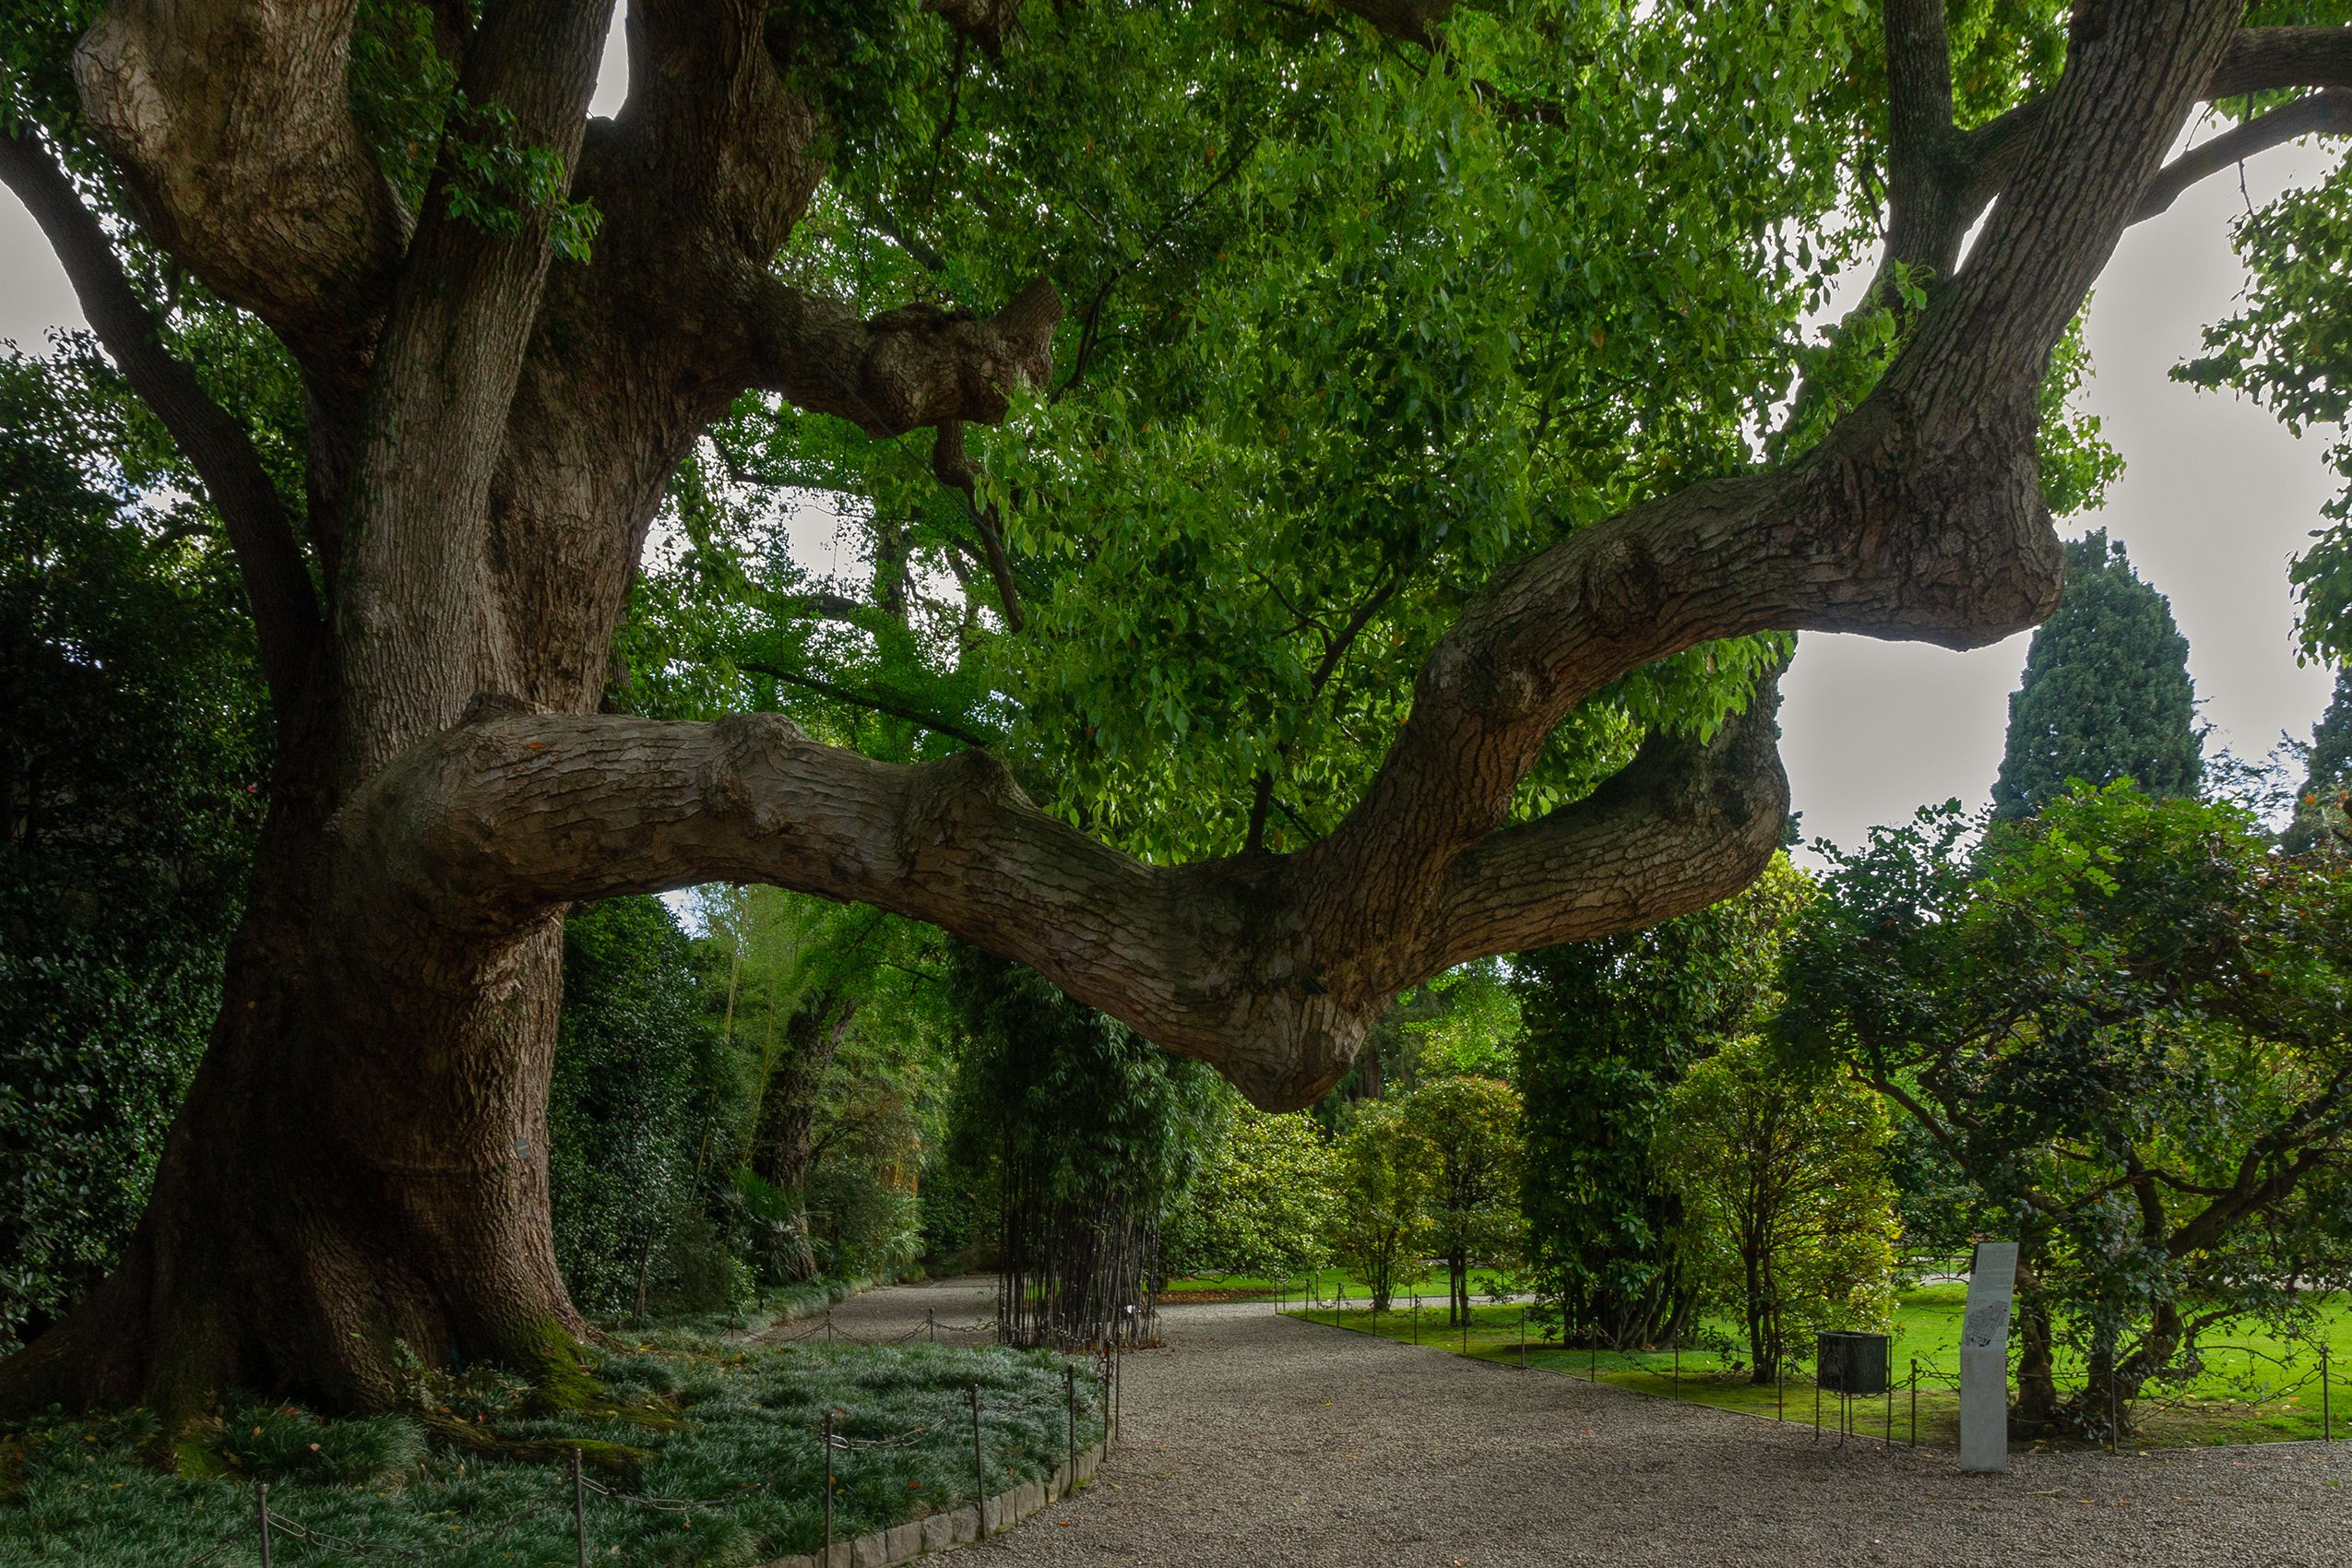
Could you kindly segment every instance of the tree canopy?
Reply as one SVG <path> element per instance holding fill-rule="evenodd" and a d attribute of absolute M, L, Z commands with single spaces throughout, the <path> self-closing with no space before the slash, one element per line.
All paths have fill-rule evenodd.
<path fill-rule="evenodd" d="M 612 0 L 117 3 L 8 6 L 0 172 L 48 232 L 105 350 L 184 457 L 237 565 L 276 735 L 264 826 L 212 1035 L 122 1268 L 0 1377 L 0 1407 L 150 1396 L 175 1411 L 233 1382 L 361 1405 L 387 1396 L 393 1344 L 527 1363 L 584 1324 L 555 1265 L 543 1159 L 567 906 L 709 882 L 762 882 L 929 922 L 1038 973 L 1147 1040 L 1211 1063 L 1262 1106 L 1307 1104 L 1341 1078 L 1396 994 L 1472 959 L 1629 931 L 1709 906 L 1753 880 L 1783 837 L 1771 683 L 1792 633 L 1813 628 L 1978 646 L 2049 614 L 2061 574 L 2050 514 L 2080 503 L 2112 464 L 2064 410 L 2078 311 L 2121 232 L 2221 162 L 2214 144 L 2166 161 L 2201 104 L 2244 101 L 2227 159 L 2326 124 L 2352 56 L 2333 10 L 2251 17 L 2226 0 L 2114 0 L 2093 12 L 1921 0 L 1690 9 L 1520 1 L 1104 9 L 972 0 L 630 6 L 626 101 L 610 120 L 586 113 Z M 780 514 L 810 502 L 851 519 L 873 569 L 854 593 L 784 558 Z M 1826 341 L 1802 329 L 1835 273 L 1868 260 L 1874 281 Z"/>
<path fill-rule="evenodd" d="M 2060 796 L 2025 822 L 1995 824 L 1978 845 L 1955 807 L 1928 812 L 1841 859 L 1788 946 L 1787 1000 L 1776 1027 L 1804 1052 L 1847 1066 L 1903 1110 L 1966 1180 L 1982 1225 L 2021 1240 L 2019 1426 L 2105 1432 L 2112 1384 L 2121 1406 L 2192 1357 L 2200 1331 L 2247 1315 L 2290 1319 L 2310 1310 L 2310 1289 L 2352 1278 L 2352 1221 L 2344 1180 L 2352 1164 L 2352 1035 L 2346 1031 L 2350 880 L 2337 858 L 2285 859 L 2242 810 L 2193 799 L 2155 800 L 2121 783 Z M 2053 1333 L 2075 1338 L 2085 1385 L 2059 1389 Z"/>

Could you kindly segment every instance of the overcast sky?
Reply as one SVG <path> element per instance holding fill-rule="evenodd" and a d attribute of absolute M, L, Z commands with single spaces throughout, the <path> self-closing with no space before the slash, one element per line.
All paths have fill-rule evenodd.
<path fill-rule="evenodd" d="M 2168 213 L 2129 231 L 2097 288 L 2087 329 L 2096 371 L 2084 399 L 2127 465 L 2105 508 L 2062 524 L 2070 537 L 2098 526 L 2124 542 L 2138 571 L 2168 596 L 2191 647 L 2190 665 L 2212 742 L 2252 759 L 2269 752 L 2284 731 L 2306 740 L 2333 687 L 2330 672 L 2296 665 L 2287 560 L 2303 546 L 2334 487 L 2319 437 L 2296 441 L 2265 411 L 2232 396 L 2206 393 L 2168 380 L 2168 368 L 2199 351 L 2201 327 L 2229 314 L 2247 279 L 2228 244 L 2230 220 L 2288 187 L 2314 184 L 2334 160 L 2320 146 L 2280 148 L 2246 167 L 2244 191 L 2232 172 L 2194 186 Z M 1971 808 L 1987 801 L 2004 742 L 2008 696 L 2021 673 L 2030 633 L 1968 654 L 1847 636 L 1807 636 L 1784 687 L 1784 755 L 1804 836 L 1858 844 L 1871 826 L 1899 822 L 1917 807 L 1955 796 Z"/>
<path fill-rule="evenodd" d="M 2096 371 L 2085 398 L 2128 465 L 2105 510 L 2067 525 L 2068 533 L 2100 525 L 2124 542 L 2140 572 L 2168 596 L 2191 647 L 2191 668 L 2215 742 L 2251 757 L 2268 752 L 2284 730 L 2304 739 L 2327 700 L 2332 676 L 2295 664 L 2287 561 L 2304 542 L 2333 487 L 2318 439 L 2293 440 L 2261 409 L 2168 382 L 2168 368 L 2198 350 L 2201 327 L 2228 313 L 2245 280 L 2227 243 L 2230 219 L 2288 186 L 2314 183 L 2332 160 L 2309 144 L 2274 150 L 2246 169 L 2245 185 L 2225 174 L 2191 190 L 2167 215 L 2131 230 L 2098 286 L 2088 327 Z M 1971 807 L 1986 800 L 2002 746 L 2008 696 L 2023 666 L 2027 636 L 1966 654 L 1850 636 L 1807 636 L 1785 685 L 1784 753 L 1805 836 L 1857 844 L 1871 826 L 1900 821 L 1918 806 L 1955 796 Z M 54 327 L 81 325 L 80 312 L 44 242 L 15 197 L 0 190 L 0 336 L 34 350 Z M 595 107 L 610 113 L 622 98 L 618 49 L 610 52 Z"/>

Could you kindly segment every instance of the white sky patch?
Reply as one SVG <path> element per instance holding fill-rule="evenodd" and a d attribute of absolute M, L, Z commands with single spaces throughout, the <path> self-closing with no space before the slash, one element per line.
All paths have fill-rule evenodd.
<path fill-rule="evenodd" d="M 595 90 L 588 104 L 588 113 L 593 116 L 611 117 L 617 114 L 626 97 L 628 83 L 628 65 L 625 40 L 625 20 L 628 7 L 624 3 L 614 7 L 609 32 L 600 62 Z"/>

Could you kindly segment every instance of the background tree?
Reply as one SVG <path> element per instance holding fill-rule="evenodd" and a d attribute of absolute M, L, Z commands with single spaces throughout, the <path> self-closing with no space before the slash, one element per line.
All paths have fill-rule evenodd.
<path fill-rule="evenodd" d="M 1693 1063 L 1755 1024 L 1773 992 L 1779 932 L 1802 896 L 1806 880 L 1781 857 L 1753 887 L 1717 906 L 1644 931 L 1527 954 L 1517 961 L 1515 983 L 1527 1026 L 1522 1054 L 1528 1154 L 1523 1199 L 1538 1291 L 1561 1304 L 1566 1334 L 1594 1343 L 1633 1348 L 1660 1342 L 1683 1329 L 1696 1299 L 1669 1242 L 1682 1218 L 1681 1202 L 1660 1179 L 1648 1152 L 1674 1087 Z"/>
<path fill-rule="evenodd" d="M 2352 846 L 2352 667 L 2338 671 L 2331 703 L 2315 728 L 2305 757 L 2306 772 L 2281 844 L 2291 854 L 2304 854 L 2322 848 L 2340 853 Z"/>
<path fill-rule="evenodd" d="M 1505 1265 L 1518 1261 L 1523 1244 L 1519 1195 L 1523 1180 L 1522 1102 L 1517 1092 L 1498 1080 L 1465 1075 L 1433 1080 L 1398 1099 L 1400 1130 L 1425 1168 L 1425 1213 L 1430 1243 L 1445 1261 L 1450 1277 L 1448 1322 L 1466 1321 L 1469 1311 L 1469 1269 L 1475 1265 Z"/>
<path fill-rule="evenodd" d="M 1399 1280 L 1419 1275 L 1424 1240 L 1434 1232 L 1429 1210 L 1442 1169 L 1436 1151 L 1422 1136 L 1407 1096 L 1402 1105 L 1370 1101 L 1355 1110 L 1334 1151 L 1333 1197 L 1328 1229 L 1332 1253 L 1340 1265 L 1370 1289 L 1374 1313 L 1389 1311 Z"/>
<path fill-rule="evenodd" d="M 2005 819 L 2029 814 L 2077 779 L 2097 786 L 2128 778 L 2152 796 L 2193 795 L 2203 780 L 2202 738 L 2196 724 L 2193 683 L 2187 670 L 2188 644 L 2173 622 L 2168 599 L 2136 576 L 2121 546 L 2099 529 L 2066 545 L 2066 586 L 2057 612 L 2034 633 L 2019 691 L 2012 695 L 2004 756 L 1991 793 L 1996 815 Z"/>
<path fill-rule="evenodd" d="M 1264 1112 L 1229 1094 L 1222 1096 L 1222 1113 L 1201 1151 L 1201 1168 L 1162 1224 L 1165 1256 L 1171 1274 L 1233 1273 L 1282 1280 L 1325 1265 L 1334 1216 L 1336 1170 L 1333 1152 L 1315 1119 L 1302 1112 Z"/>
<path fill-rule="evenodd" d="M 2352 1149 L 2352 883 L 2338 861 L 2276 858 L 2261 826 L 2236 807 L 2188 799 L 2155 800 L 2121 784 L 2060 796 L 2025 822 L 1997 825 L 1972 847 L 1973 823 L 1947 805 L 1841 858 L 1788 946 L 1781 1028 L 1804 1049 L 1850 1065 L 1919 1125 L 2021 1243 L 2017 1430 L 2104 1433 L 2145 1385 L 2194 1359 L 2199 1335 L 2239 1317 L 2290 1324 L 2308 1314 L 2319 1293 L 2352 1279 L 2352 1222 L 2344 1177 Z M 2054 1351 L 2062 1340 L 2081 1350 L 2082 1385 L 2060 1389 Z"/>
<path fill-rule="evenodd" d="M 268 758 L 267 721 L 232 563 L 194 500 L 169 493 L 187 480 L 155 422 L 87 339 L 76 339 L 51 361 L 0 357 L 0 1351 L 42 1330 L 106 1273 L 131 1232 L 172 1116 L 211 1024 L 225 933 L 236 921 Z"/>
<path fill-rule="evenodd" d="M 1829 1328 L 1885 1329 L 1892 1317 L 1894 1248 L 1900 1232 L 1885 1158 L 1890 1123 L 1876 1093 L 1833 1072 L 1792 1073 L 1755 1037 L 1742 1037 L 1695 1065 L 1673 1089 L 1651 1156 L 1683 1208 L 1677 1250 L 1703 1296 L 1733 1306 L 1744 1323 L 1753 1383 L 1771 1384 L 1784 1360 L 1812 1334 Z"/>
<path fill-rule="evenodd" d="M 586 114 L 610 3 L 309 7 L 125 0 L 105 9 L 11 7 L 1 172 L 48 231 L 108 350 L 195 467 L 237 556 L 279 738 L 267 811 L 213 1035 L 116 1273 L 0 1375 L 0 1409 L 144 1397 L 176 1416 L 232 1383 L 362 1405 L 389 1396 L 392 1347 L 531 1365 L 583 1325 L 555 1265 L 542 1154 L 567 905 L 712 881 L 766 881 L 940 924 L 1018 962 L 1276 1106 L 1317 1099 L 1397 992 L 1469 959 L 1629 929 L 1708 905 L 1752 879 L 1778 842 L 1786 798 L 1760 689 L 1793 627 L 1982 644 L 2045 615 L 2058 588 L 2043 402 L 2051 356 L 2124 226 L 2213 166 L 2208 151 L 2163 163 L 2199 101 L 2331 83 L 2342 67 L 2333 29 L 2250 30 L 2224 0 L 2121 0 L 2071 34 L 2060 10 L 1947 18 L 1940 6 L 1637 11 L 1508 5 L 1431 18 L 1366 6 L 1332 23 L 1235 1 L 1173 11 L 633 6 L 628 103 L 592 130 Z M 940 537 L 1000 690 L 1024 708 L 1001 749 L 912 765 L 866 758 L 766 716 L 679 722 L 608 710 L 614 639 L 654 516 L 707 434 L 753 413 L 785 463 L 857 469 L 891 562 Z M 260 428 L 188 370 L 184 322 L 227 305 L 266 327 L 301 402 L 299 459 L 273 472 Z M 1826 350 L 1799 331 L 1831 271 L 1884 234 L 1884 276 Z M 2249 125 L 2254 146 L 2310 128 L 2310 103 Z"/>
<path fill-rule="evenodd" d="M 640 897 L 607 901 L 574 913 L 565 927 L 565 1003 L 551 1092 L 551 1197 L 558 1257 L 573 1297 L 583 1310 L 605 1320 L 645 1321 L 649 1311 L 712 1311 L 742 1304 L 751 1293 L 749 1274 L 724 1249 L 712 1216 L 729 1171 L 707 1158 L 720 1122 L 740 1118 L 739 1065 L 708 1024 L 692 944 L 660 900 Z"/>
<path fill-rule="evenodd" d="M 969 950 L 961 956 L 956 987 L 966 1011 L 969 1058 L 958 1083 L 956 1120 L 968 1170 L 984 1172 L 994 1195 L 1000 1243 L 999 1332 L 1010 1342 L 1031 1344 L 1135 1342 L 1159 1278 L 1159 1225 L 1193 1181 L 1207 1126 L 1221 1108 L 1215 1077 L 1203 1066 L 1164 1053 L 1115 1021 L 1068 999 L 1034 974 Z"/>

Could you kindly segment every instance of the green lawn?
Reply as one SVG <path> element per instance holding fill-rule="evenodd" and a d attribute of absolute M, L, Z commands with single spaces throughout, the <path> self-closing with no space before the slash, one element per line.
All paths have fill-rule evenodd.
<path fill-rule="evenodd" d="M 2320 1308 L 2310 1339 L 2280 1340 L 2255 1327 L 2206 1336 L 2201 1347 L 2203 1375 L 2151 1393 L 2135 1414 L 2135 1447 L 2320 1438 L 2322 1416 L 2319 1348 L 2330 1348 L 2331 1426 L 2339 1440 L 2352 1433 L 2352 1305 L 2337 1300 Z M 1744 1354 L 1696 1348 L 1623 1353 L 1544 1344 L 1537 1318 L 1526 1315 L 1525 1357 L 1528 1367 L 1752 1414 L 1811 1423 L 1815 1396 L 1809 1371 L 1791 1370 L 1784 1386 L 1758 1385 L 1748 1380 Z M 1966 1286 L 1939 1283 L 1900 1296 L 1894 1343 L 1895 1397 L 1855 1401 L 1854 1424 L 1863 1435 L 1883 1437 L 1891 1414 L 1894 1440 L 1907 1443 L 1912 1435 L 1912 1366 L 1917 1360 L 1917 1438 L 1923 1445 L 1957 1445 L 1957 1345 Z M 1485 1304 L 1474 1309 L 1465 1352 L 1462 1328 L 1445 1325 L 1442 1300 L 1436 1307 L 1373 1315 L 1364 1307 L 1294 1312 L 1291 1315 L 1392 1338 L 1443 1346 L 1477 1358 L 1515 1364 L 1521 1358 L 1522 1308 Z M 1834 1395 L 1823 1399 L 1822 1420 L 1833 1428 L 1837 1419 Z M 2073 1371 L 2071 1356 L 2060 1356 L 2061 1385 Z"/>
<path fill-rule="evenodd" d="M 596 1361 L 597 1384 L 577 1408 L 549 1412 L 518 1384 L 472 1378 L 443 1386 L 424 1420 L 397 1415 L 327 1422 L 290 1406 L 238 1402 L 182 1437 L 176 1474 L 151 1463 L 160 1436 L 141 1414 L 0 1431 L 0 1562 L 95 1568 L 173 1568 L 203 1559 L 213 1568 L 250 1568 L 256 1562 L 255 1482 L 268 1481 L 271 1511 L 315 1532 L 448 1568 L 570 1568 L 576 1555 L 567 1450 L 585 1448 L 589 1560 L 671 1568 L 734 1565 L 816 1550 L 824 1536 L 825 1459 L 818 1433 L 828 1408 L 846 1443 L 832 1466 L 836 1540 L 969 1502 L 977 1489 L 968 1387 L 978 1384 L 991 1491 L 1052 1473 L 1070 1444 L 1063 1362 L 1050 1353 L 914 1344 L 876 1348 L 815 1343 L 758 1348 L 670 1339 Z M 347 1561 L 344 1550 L 304 1543 L 290 1530 L 277 1537 L 279 1564 Z M 1094 1373 L 1080 1365 L 1078 1443 L 1100 1437 Z M 497 1434 L 496 1445 L 453 1443 L 448 1428 Z"/>
<path fill-rule="evenodd" d="M 1212 1292 L 1249 1299 L 1300 1301 L 1366 1302 L 1372 1295 L 1368 1286 L 1341 1270 L 1329 1269 L 1283 1277 L 1244 1274 L 1188 1276 L 1166 1281 L 1162 1302 L 1181 1302 L 1187 1294 Z M 1446 1289 L 1446 1271 L 1438 1267 L 1396 1287 L 1400 1299 L 1417 1290 L 1426 1299 L 1438 1302 L 1441 1312 Z M 1492 1295 L 1505 1287 L 1504 1277 L 1488 1269 L 1472 1269 L 1470 1284 L 1474 1297 Z"/>

